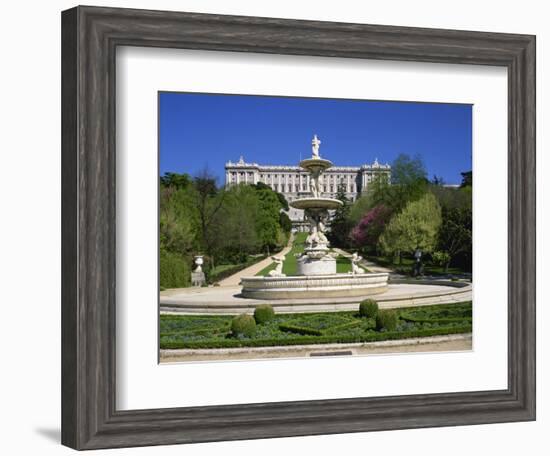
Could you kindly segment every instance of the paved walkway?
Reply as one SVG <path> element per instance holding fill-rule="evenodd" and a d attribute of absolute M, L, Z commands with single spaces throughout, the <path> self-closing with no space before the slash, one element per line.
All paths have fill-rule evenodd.
<path fill-rule="evenodd" d="M 351 356 L 376 354 L 397 353 L 468 351 L 472 349 L 472 334 L 461 334 L 376 342 L 345 344 L 328 344 L 293 346 L 261 347 L 234 348 L 228 349 L 188 349 L 160 350 L 160 363 L 167 363 L 197 361 L 229 360 L 275 358 L 294 358 L 318 356 Z"/>
<path fill-rule="evenodd" d="M 369 272 L 378 273 L 378 272 L 387 273 L 393 273 L 393 270 L 376 264 L 370 261 L 363 259 L 359 265 L 367 268 Z M 347 258 L 351 258 L 352 254 L 348 252 L 338 248 L 333 248 L 332 250 L 341 255 Z"/>
<path fill-rule="evenodd" d="M 173 291 L 169 294 L 162 294 L 160 301 L 161 313 L 202 314 L 229 314 L 252 313 L 258 304 L 265 304 L 266 300 L 251 299 L 241 297 L 241 286 L 189 288 Z M 389 284 L 387 291 L 373 296 L 381 308 L 389 308 L 408 307 L 449 303 L 468 301 L 472 299 L 472 284 L 452 284 L 448 282 L 436 284 Z M 355 310 L 361 297 L 348 297 L 346 298 L 329 298 L 273 300 L 269 302 L 278 313 L 310 312 L 323 312 Z"/>
<path fill-rule="evenodd" d="M 220 287 L 231 287 L 239 285 L 241 277 L 246 277 L 255 276 L 259 272 L 268 266 L 273 263 L 270 255 L 269 257 L 224 279 L 219 282 Z M 295 235 L 291 234 L 287 246 L 281 251 L 274 255 L 283 257 L 291 250 Z"/>

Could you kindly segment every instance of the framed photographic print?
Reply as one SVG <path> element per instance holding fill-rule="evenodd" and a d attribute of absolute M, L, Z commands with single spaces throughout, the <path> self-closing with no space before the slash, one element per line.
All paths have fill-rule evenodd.
<path fill-rule="evenodd" d="M 91 7 L 79 7 L 62 12 L 62 278 L 62 443 L 76 449 L 89 449 L 533 420 L 535 416 L 535 36 Z"/>

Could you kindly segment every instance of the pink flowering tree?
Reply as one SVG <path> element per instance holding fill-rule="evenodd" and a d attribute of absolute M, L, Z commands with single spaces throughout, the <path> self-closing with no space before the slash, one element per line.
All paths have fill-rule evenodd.
<path fill-rule="evenodd" d="M 360 248 L 369 247 L 376 248 L 379 239 L 392 214 L 392 210 L 383 204 L 380 204 L 368 211 L 351 231 L 350 236 L 355 244 Z"/>

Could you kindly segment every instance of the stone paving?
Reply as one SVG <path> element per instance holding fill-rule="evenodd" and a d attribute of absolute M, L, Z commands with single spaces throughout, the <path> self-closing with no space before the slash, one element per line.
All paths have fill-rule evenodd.
<path fill-rule="evenodd" d="M 274 300 L 268 301 L 264 300 L 243 298 L 240 294 L 241 290 L 240 286 L 224 287 L 190 288 L 171 291 L 170 295 L 164 294 L 160 298 L 161 313 L 202 314 L 226 314 L 253 313 L 255 307 L 261 304 L 270 303 L 276 312 L 284 313 L 301 312 L 319 312 L 355 310 L 362 297 L 299 299 Z M 381 308 L 392 308 L 449 303 L 467 301 L 472 299 L 472 289 L 471 284 L 390 284 L 386 292 L 372 296 L 378 303 Z"/>
<path fill-rule="evenodd" d="M 244 298 L 241 294 L 241 287 L 239 283 L 242 277 L 253 276 L 273 262 L 271 258 L 267 258 L 221 281 L 218 286 L 181 288 L 165 290 L 160 293 L 160 313 L 191 314 L 227 314 L 252 313 L 258 305 L 268 303 L 273 306 L 275 311 L 280 313 L 303 312 L 322 312 L 356 310 L 358 303 L 365 297 L 325 298 L 267 300 Z M 376 300 L 381 308 L 393 308 L 441 304 L 472 300 L 472 283 L 435 280 L 403 281 L 399 281 L 390 284 L 387 291 L 369 297 Z M 390 269 L 365 260 L 360 264 L 372 272 L 394 272 Z M 276 256 L 284 256 L 290 251 L 293 240 L 292 236 L 287 246 Z M 351 253 L 335 248 L 336 253 L 351 258 Z"/>
<path fill-rule="evenodd" d="M 391 273 L 395 272 L 393 270 L 379 265 L 365 259 L 363 259 L 360 264 L 370 272 L 376 273 L 380 272 Z M 348 252 L 338 248 L 333 248 L 332 250 L 341 255 L 347 258 L 351 258 L 352 254 Z"/>
<path fill-rule="evenodd" d="M 267 347 L 254 347 L 223 349 L 190 349 L 160 350 L 160 363 L 168 363 L 222 360 L 226 361 L 246 359 L 283 358 L 296 358 L 320 356 L 324 357 L 339 356 L 355 356 L 381 354 L 413 353 L 467 351 L 472 350 L 472 338 L 471 334 L 461 334 L 376 342 L 345 344 L 328 344 L 293 346 Z"/>

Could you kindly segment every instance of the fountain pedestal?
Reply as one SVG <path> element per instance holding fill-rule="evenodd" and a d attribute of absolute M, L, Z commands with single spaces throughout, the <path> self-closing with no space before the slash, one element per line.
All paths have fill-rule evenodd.
<path fill-rule="evenodd" d="M 315 136 L 312 141 L 312 157 L 301 161 L 299 166 L 309 172 L 311 197 L 301 198 L 289 203 L 294 208 L 304 210 L 304 214 L 310 225 L 310 229 L 303 254 L 297 260 L 297 274 L 292 276 L 277 274 L 267 277 L 241 277 L 242 296 L 246 298 L 267 299 L 295 299 L 299 300 L 317 298 L 345 298 L 354 297 L 361 298 L 387 291 L 388 273 L 365 273 L 355 264 L 353 271 L 348 274 L 337 274 L 337 262 L 334 254 L 329 250 L 329 242 L 325 233 L 325 224 L 328 219 L 330 210 L 338 209 L 343 203 L 336 199 L 323 197 L 321 193 L 320 176 L 324 171 L 332 166 L 331 162 L 319 156 L 319 139 Z M 357 255 L 354 261 L 359 262 Z"/>
<path fill-rule="evenodd" d="M 319 177 L 324 171 L 332 166 L 331 161 L 314 156 L 309 159 L 302 160 L 299 165 L 310 173 L 310 184 L 312 197 L 298 199 L 290 203 L 291 207 L 304 210 L 305 216 L 310 224 L 310 233 L 306 240 L 306 247 L 303 254 L 298 260 L 297 274 L 301 276 L 337 274 L 337 265 L 335 257 L 330 252 L 328 239 L 325 234 L 325 224 L 329 214 L 328 210 L 334 210 L 342 206 L 342 202 L 336 199 L 320 197 Z"/>
<path fill-rule="evenodd" d="M 317 251 L 311 253 L 318 254 L 323 254 L 319 258 L 311 257 L 308 254 L 304 255 L 298 259 L 297 275 L 301 276 L 306 275 L 321 275 L 336 274 L 337 269 L 336 266 L 336 259 L 332 257 L 329 253 Z"/>

